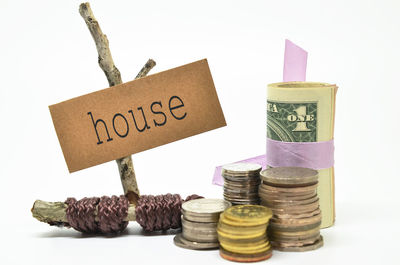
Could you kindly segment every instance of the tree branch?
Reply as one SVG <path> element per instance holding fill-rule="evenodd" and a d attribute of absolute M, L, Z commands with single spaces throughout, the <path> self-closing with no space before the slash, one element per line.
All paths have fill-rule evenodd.
<path fill-rule="evenodd" d="M 95 19 L 89 3 L 82 3 L 79 8 L 79 12 L 84 20 L 95 42 L 98 55 L 98 62 L 100 67 L 104 72 L 111 87 L 122 83 L 121 75 L 118 69 L 115 65 L 111 53 L 107 36 L 102 31 L 97 20 Z M 131 156 L 127 156 L 116 160 L 118 165 L 119 171 L 124 193 L 128 198 L 129 202 L 136 205 L 138 199 L 140 195 L 132 162 Z M 155 62 L 151 58 L 148 61 L 135 78 L 139 78 L 144 76 L 155 66 Z"/>
<path fill-rule="evenodd" d="M 68 205 L 63 202 L 48 202 L 40 200 L 36 200 L 33 205 L 31 210 L 33 217 L 42 222 L 49 223 L 47 224 L 58 226 L 69 226 L 66 215 L 66 210 Z M 136 221 L 135 206 L 131 204 L 128 209 L 128 214 L 124 221 Z M 97 215 L 97 209 L 94 214 Z"/>

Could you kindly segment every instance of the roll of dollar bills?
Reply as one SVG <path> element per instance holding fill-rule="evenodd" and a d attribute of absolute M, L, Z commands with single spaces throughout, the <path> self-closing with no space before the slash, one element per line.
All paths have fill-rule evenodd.
<path fill-rule="evenodd" d="M 310 82 L 282 82 L 268 85 L 267 108 L 267 166 L 273 167 L 292 166 L 305 167 L 319 170 L 319 178 L 318 193 L 320 200 L 320 207 L 322 214 L 322 222 L 321 227 L 324 228 L 333 225 L 335 218 L 334 175 L 334 147 L 333 143 L 335 111 L 335 100 L 338 86 L 324 83 Z"/>

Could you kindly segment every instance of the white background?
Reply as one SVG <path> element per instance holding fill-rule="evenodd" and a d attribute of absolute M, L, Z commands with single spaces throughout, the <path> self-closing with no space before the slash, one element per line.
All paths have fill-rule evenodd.
<path fill-rule="evenodd" d="M 335 83 L 339 85 L 335 136 L 337 222 L 334 227 L 322 230 L 326 245 L 317 251 L 302 253 L 275 252 L 268 264 L 399 264 L 398 248 L 400 235 L 399 162 L 399 113 L 400 1 L 367 0 L 305 1 L 130 1 L 91 1 L 92 8 L 103 30 L 108 36 L 115 63 L 120 70 L 124 81 L 131 81 L 148 58 L 153 58 L 157 63 L 154 73 L 204 58 L 208 60 L 228 126 L 135 155 L 133 159 L 141 194 L 179 193 L 184 196 L 195 193 L 208 197 L 222 197 L 221 188 L 210 184 L 215 166 L 265 153 L 266 101 L 266 85 L 282 80 L 284 39 L 288 38 L 309 52 L 307 80 Z M 86 237 L 73 230 L 51 227 L 32 218 L 30 210 L 34 200 L 62 201 L 71 196 L 77 197 L 122 194 L 116 162 L 110 162 L 69 175 L 49 114 L 48 105 L 107 87 L 107 80 L 97 64 L 97 52 L 88 30 L 78 11 L 79 1 L 54 1 L 0 1 L 0 123 L 0 203 L 0 264 L 81 264 L 85 262 L 96 264 L 177 264 L 230 263 L 219 257 L 218 251 L 191 251 L 174 246 L 172 235 L 143 235 L 137 223 L 131 223 L 123 235 L 116 237 Z"/>

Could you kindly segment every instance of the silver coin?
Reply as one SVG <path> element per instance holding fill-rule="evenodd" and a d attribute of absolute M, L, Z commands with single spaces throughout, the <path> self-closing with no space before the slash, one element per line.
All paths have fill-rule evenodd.
<path fill-rule="evenodd" d="M 224 179 L 225 180 L 231 181 L 234 182 L 261 182 L 260 175 L 256 174 L 258 175 L 228 175 L 225 173 L 223 173 L 222 176 Z"/>
<path fill-rule="evenodd" d="M 225 201 L 221 199 L 208 199 L 205 198 L 201 199 L 191 200 L 182 204 L 182 209 L 186 213 L 201 214 L 199 215 L 206 214 L 217 214 L 222 212 L 231 206 L 230 203 Z"/>
<path fill-rule="evenodd" d="M 178 233 L 174 238 L 174 242 L 177 246 L 188 249 L 197 250 L 215 249 L 219 248 L 219 242 L 203 243 L 198 242 L 190 241 L 184 238 L 181 233 Z"/>
<path fill-rule="evenodd" d="M 218 242 L 218 236 L 216 230 L 212 232 L 208 233 L 204 233 L 194 232 L 190 230 L 184 229 L 183 228 L 182 233 L 183 237 L 188 240 L 195 242 L 205 243 Z"/>
<path fill-rule="evenodd" d="M 229 175 L 229 173 L 238 174 L 245 174 L 251 172 L 257 172 L 261 171 L 262 167 L 258 164 L 252 163 L 232 163 L 234 164 L 230 164 L 222 166 L 222 173 L 227 172 Z"/>
<path fill-rule="evenodd" d="M 249 190 L 238 190 L 224 189 L 223 192 L 224 194 L 236 196 L 245 197 L 259 197 L 258 192 Z"/>
<path fill-rule="evenodd" d="M 183 227 L 187 227 L 187 228 L 195 230 L 216 230 L 218 222 L 197 222 L 189 220 L 186 219 L 185 216 L 181 216 L 181 222 Z"/>
<path fill-rule="evenodd" d="M 219 220 L 219 213 L 217 214 L 209 215 L 207 216 L 203 215 L 199 215 L 187 213 L 186 214 L 183 210 L 182 212 L 185 217 L 185 219 L 191 221 L 201 223 L 217 223 Z"/>

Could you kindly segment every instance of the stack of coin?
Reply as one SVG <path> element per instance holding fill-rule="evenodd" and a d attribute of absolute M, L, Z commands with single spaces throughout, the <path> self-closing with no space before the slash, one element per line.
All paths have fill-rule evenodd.
<path fill-rule="evenodd" d="M 258 188 L 260 183 L 260 176 L 261 166 L 257 164 L 251 163 L 237 163 L 233 164 L 226 165 L 222 167 L 222 175 L 224 179 L 224 196 L 225 200 L 229 201 L 234 205 L 259 204 Z"/>
<path fill-rule="evenodd" d="M 261 174 L 262 183 L 259 188 L 259 193 L 261 200 L 261 204 L 270 208 L 274 212 L 270 222 L 269 236 L 272 245 L 275 249 L 283 251 L 305 251 L 317 249 L 323 245 L 323 239 L 320 234 L 321 216 L 321 212 L 319 208 L 319 199 L 317 194 L 318 176 L 318 171 L 306 168 L 294 167 L 279 167 L 263 170 Z"/>
<path fill-rule="evenodd" d="M 267 229 L 268 223 L 272 215 L 272 211 L 266 207 L 258 205 L 237 205 L 229 208 L 220 215 L 217 231 L 220 244 L 220 255 L 225 259 L 238 262 L 248 262 L 265 260 L 271 257 L 272 253 L 272 249 L 267 237 Z"/>
<path fill-rule="evenodd" d="M 198 250 L 203 249 L 214 249 L 219 247 L 217 232 L 217 226 L 219 219 L 219 215 L 232 204 L 221 199 L 194 199 L 196 200 L 191 200 L 182 204 L 182 214 L 181 218 L 182 222 L 182 233 L 180 233 L 174 237 L 174 242 L 177 246 L 185 248 Z"/>

